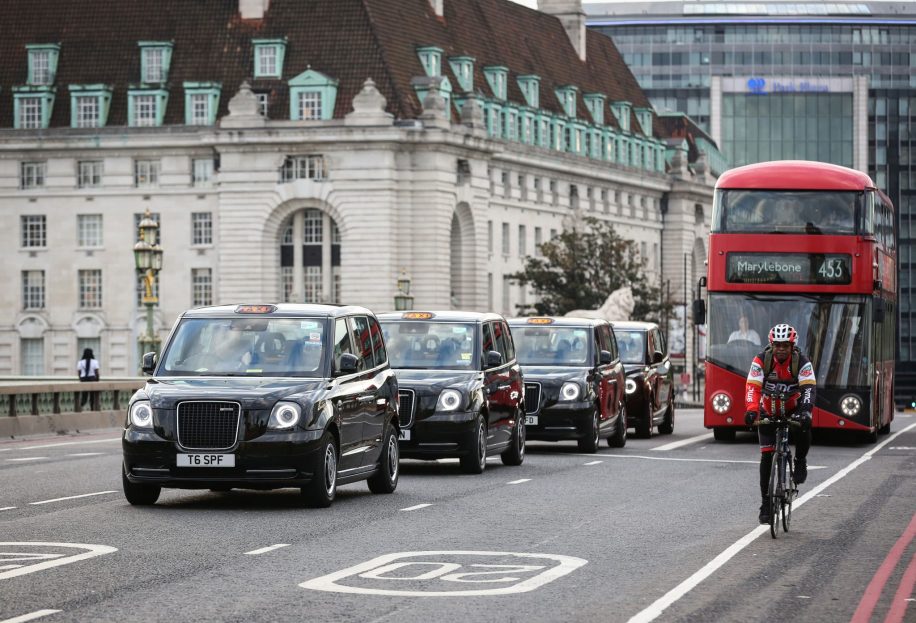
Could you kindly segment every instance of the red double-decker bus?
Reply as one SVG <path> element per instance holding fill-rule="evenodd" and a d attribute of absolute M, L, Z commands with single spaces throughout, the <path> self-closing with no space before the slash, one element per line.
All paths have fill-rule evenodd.
<path fill-rule="evenodd" d="M 894 364 L 896 313 L 896 231 L 893 205 L 866 174 L 839 166 L 805 161 L 781 161 L 750 165 L 728 171 L 717 179 L 708 256 L 708 325 L 704 422 L 718 440 L 731 440 L 744 426 L 744 393 L 746 376 L 753 357 L 766 346 L 768 330 L 777 323 L 789 323 L 798 330 L 800 348 L 809 355 L 815 368 L 818 389 L 813 418 L 813 427 L 857 431 L 872 443 L 880 433 L 888 433 L 894 413 Z"/>

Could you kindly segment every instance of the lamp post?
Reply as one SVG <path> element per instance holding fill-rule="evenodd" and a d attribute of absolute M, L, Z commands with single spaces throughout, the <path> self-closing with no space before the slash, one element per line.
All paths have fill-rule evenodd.
<path fill-rule="evenodd" d="M 159 301 L 154 291 L 155 277 L 162 267 L 163 251 L 156 241 L 159 227 L 147 207 L 143 218 L 139 224 L 138 240 L 133 249 L 136 269 L 139 275 L 143 275 L 144 293 L 142 302 L 146 307 L 146 317 L 147 325 L 145 335 L 141 336 L 139 341 L 141 354 L 149 352 L 158 352 L 160 339 L 155 335 L 153 327 L 153 308 Z"/>
<path fill-rule="evenodd" d="M 397 281 L 398 294 L 394 296 L 395 310 L 399 311 L 410 310 L 413 306 L 413 297 L 409 295 L 411 281 L 406 272 L 403 268 Z"/>

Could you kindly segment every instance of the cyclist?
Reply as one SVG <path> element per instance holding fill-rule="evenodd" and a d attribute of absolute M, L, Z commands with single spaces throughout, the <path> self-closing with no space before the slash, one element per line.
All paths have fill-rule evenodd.
<path fill-rule="evenodd" d="M 789 324 L 778 324 L 769 331 L 769 346 L 754 358 L 747 379 L 745 393 L 746 406 L 745 423 L 751 427 L 762 411 L 765 416 L 774 414 L 773 399 L 763 395 L 762 389 L 789 395 L 785 405 L 785 414 L 801 424 L 801 428 L 793 434 L 796 450 L 794 476 L 796 484 L 804 484 L 807 474 L 806 458 L 811 444 L 811 422 L 816 390 L 816 381 L 813 367 L 808 357 L 796 346 L 797 331 Z M 769 478 L 775 447 L 775 427 L 771 425 L 758 426 L 758 437 L 761 450 L 760 473 L 760 487 L 762 498 L 759 517 L 760 524 L 767 524 L 770 520 L 770 511 L 767 499 Z"/>

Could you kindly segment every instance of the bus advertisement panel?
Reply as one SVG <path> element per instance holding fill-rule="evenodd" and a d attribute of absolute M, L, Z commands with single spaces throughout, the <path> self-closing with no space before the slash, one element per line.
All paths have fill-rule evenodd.
<path fill-rule="evenodd" d="M 769 328 L 780 323 L 792 324 L 798 332 L 798 346 L 813 360 L 818 388 L 812 426 L 858 431 L 870 440 L 889 430 L 894 410 L 893 402 L 896 281 L 896 256 L 893 206 L 865 174 L 838 166 L 811 162 L 787 161 L 748 165 L 724 173 L 717 182 L 708 257 L 708 321 L 704 422 L 718 440 L 733 440 L 736 431 L 744 428 L 744 393 L 746 376 L 752 359 L 766 347 Z"/>

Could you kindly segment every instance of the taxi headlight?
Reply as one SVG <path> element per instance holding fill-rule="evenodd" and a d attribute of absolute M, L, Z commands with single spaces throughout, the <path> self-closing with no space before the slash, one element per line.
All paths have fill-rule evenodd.
<path fill-rule="evenodd" d="M 627 394 L 635 393 L 637 389 L 637 385 L 636 381 L 632 378 L 627 378 L 625 384 L 625 390 Z"/>
<path fill-rule="evenodd" d="M 152 428 L 152 410 L 149 400 L 138 400 L 131 405 L 129 410 L 130 416 L 130 421 L 132 425 L 138 428 Z"/>
<path fill-rule="evenodd" d="M 731 397 L 723 393 L 717 393 L 712 397 L 711 402 L 713 410 L 719 414 L 725 414 L 730 410 L 732 403 Z"/>
<path fill-rule="evenodd" d="M 574 382 L 567 382 L 562 385 L 560 392 L 560 400 L 565 401 L 572 401 L 577 399 L 580 394 L 580 388 L 578 384 Z"/>
<path fill-rule="evenodd" d="M 458 390 L 452 389 L 445 389 L 440 394 L 437 402 L 436 411 L 454 411 L 458 409 L 462 401 L 462 395 Z"/>
<path fill-rule="evenodd" d="M 858 396 L 852 395 L 847 395 L 841 399 L 840 406 L 843 415 L 847 417 L 854 417 L 859 413 L 862 407 L 862 402 Z"/>
<path fill-rule="evenodd" d="M 289 402 L 278 402 L 274 407 L 271 413 L 268 423 L 268 429 L 277 430 L 289 429 L 293 427 L 298 423 L 301 416 L 301 408 L 297 403 Z"/>

